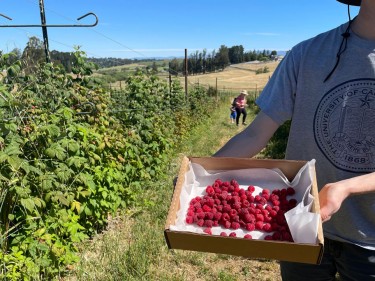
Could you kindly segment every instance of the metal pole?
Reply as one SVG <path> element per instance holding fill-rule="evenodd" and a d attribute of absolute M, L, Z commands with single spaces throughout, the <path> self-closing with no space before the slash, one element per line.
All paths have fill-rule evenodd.
<path fill-rule="evenodd" d="M 46 59 L 47 64 L 48 63 L 50 62 L 49 47 L 48 36 L 47 32 L 46 21 L 44 5 L 44 0 L 39 0 L 39 4 L 40 10 L 41 21 L 43 36 Z"/>

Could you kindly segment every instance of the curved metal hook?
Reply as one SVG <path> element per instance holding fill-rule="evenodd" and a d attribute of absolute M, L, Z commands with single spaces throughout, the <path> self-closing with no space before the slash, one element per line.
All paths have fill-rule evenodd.
<path fill-rule="evenodd" d="M 90 15 L 94 16 L 95 18 L 95 23 L 91 24 L 83 24 L 65 25 L 53 25 L 55 24 L 50 25 L 46 24 L 30 25 L 0 25 L 0 27 L 92 27 L 97 25 L 98 23 L 98 19 L 97 15 L 92 12 L 90 12 L 76 19 L 79 20 L 80 20 Z M 11 18 L 3 14 L 0 14 L 0 16 L 1 16 L 9 20 L 13 20 Z"/>

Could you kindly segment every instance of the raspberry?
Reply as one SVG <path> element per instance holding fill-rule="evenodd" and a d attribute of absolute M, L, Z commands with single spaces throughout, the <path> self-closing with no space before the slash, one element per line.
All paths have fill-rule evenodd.
<path fill-rule="evenodd" d="M 236 237 L 236 233 L 234 232 L 232 232 L 228 235 L 231 237 Z"/>
<path fill-rule="evenodd" d="M 204 205 L 202 208 L 204 212 L 211 212 L 211 207 L 207 206 L 209 205 Z"/>
<path fill-rule="evenodd" d="M 295 189 L 292 187 L 288 187 L 287 190 L 287 195 L 294 195 L 295 193 Z"/>
<path fill-rule="evenodd" d="M 247 189 L 247 190 L 251 192 L 251 193 L 255 191 L 255 187 L 253 185 L 249 185 Z"/>
<path fill-rule="evenodd" d="M 259 203 L 260 202 L 262 197 L 260 195 L 256 195 L 254 198 L 256 203 L 257 201 Z"/>
<path fill-rule="evenodd" d="M 231 209 L 229 215 L 231 216 L 229 217 L 233 217 L 232 218 L 238 214 L 238 213 L 235 209 Z"/>
<path fill-rule="evenodd" d="M 245 222 L 247 223 L 254 222 L 255 220 L 255 216 L 252 214 L 245 214 L 243 217 Z"/>
<path fill-rule="evenodd" d="M 229 221 L 225 221 L 223 224 L 224 227 L 228 229 L 231 227 L 231 222 Z"/>
<path fill-rule="evenodd" d="M 223 212 L 228 213 L 230 213 L 232 209 L 230 205 L 228 204 L 227 204 L 223 206 Z"/>
<path fill-rule="evenodd" d="M 212 231 L 211 228 L 206 228 L 202 231 L 207 234 L 212 235 Z"/>
<path fill-rule="evenodd" d="M 267 202 L 269 200 L 270 196 L 269 194 L 265 193 L 266 194 L 262 194 L 262 196 Z"/>
<path fill-rule="evenodd" d="M 240 228 L 240 224 L 237 222 L 232 222 L 231 224 L 231 228 L 234 229 L 239 229 Z"/>
<path fill-rule="evenodd" d="M 188 216 L 192 216 L 196 213 L 192 210 L 188 210 L 187 215 Z"/>
<path fill-rule="evenodd" d="M 231 217 L 232 222 L 239 222 L 240 220 L 239 216 L 237 215 L 233 215 L 235 216 Z"/>
<path fill-rule="evenodd" d="M 281 240 L 281 233 L 276 231 L 276 233 L 275 231 L 272 235 L 273 240 Z"/>
<path fill-rule="evenodd" d="M 243 238 L 248 239 L 252 239 L 252 236 L 249 234 L 247 234 L 243 236 L 245 237 Z"/>
<path fill-rule="evenodd" d="M 255 217 L 256 221 L 260 221 L 263 222 L 264 220 L 264 216 L 261 214 L 256 214 Z"/>
<path fill-rule="evenodd" d="M 286 232 L 282 232 L 282 240 L 286 241 L 293 242 L 293 241 L 292 237 L 290 233 L 285 231 Z"/>
<path fill-rule="evenodd" d="M 204 222 L 204 226 L 209 227 L 207 228 L 211 228 L 213 225 L 213 221 L 211 220 L 205 220 Z"/>
<path fill-rule="evenodd" d="M 186 219 L 186 223 L 189 224 L 193 224 L 194 222 L 194 217 L 192 216 L 187 216 Z"/>
<path fill-rule="evenodd" d="M 242 206 L 241 207 L 241 203 L 237 202 L 233 204 L 233 208 L 237 210 L 240 210 Z"/>
<path fill-rule="evenodd" d="M 206 190 L 205 190 L 208 195 L 212 195 L 216 192 L 215 191 L 213 187 L 209 185 L 209 186 L 206 187 Z"/>
<path fill-rule="evenodd" d="M 227 200 L 228 195 L 229 195 L 227 191 L 223 190 L 225 191 L 222 191 L 220 195 L 222 200 Z"/>
<path fill-rule="evenodd" d="M 273 239 L 272 235 L 266 235 L 264 238 L 264 240 L 273 240 Z"/>
<path fill-rule="evenodd" d="M 297 203 L 297 200 L 295 199 L 290 199 L 288 205 L 289 209 L 291 209 L 295 207 L 296 207 Z"/>
<path fill-rule="evenodd" d="M 261 193 L 264 194 L 270 194 L 270 190 L 265 188 L 266 189 L 263 189 Z"/>
<path fill-rule="evenodd" d="M 195 213 L 197 214 L 197 218 L 200 219 L 204 219 L 205 217 L 205 213 L 203 212 L 198 212 L 200 213 Z"/>
<path fill-rule="evenodd" d="M 263 226 L 263 221 L 257 221 L 255 224 L 255 229 L 260 230 L 262 230 Z"/>
<path fill-rule="evenodd" d="M 199 219 L 197 222 L 197 225 L 201 227 L 204 225 L 204 220 L 203 219 Z"/>
<path fill-rule="evenodd" d="M 271 224 L 269 223 L 265 223 L 262 228 L 262 230 L 266 231 L 267 232 L 271 232 L 272 230 Z"/>
<path fill-rule="evenodd" d="M 255 230 L 255 224 L 253 223 L 247 223 L 246 225 L 246 229 L 249 231 L 251 231 Z"/>
<path fill-rule="evenodd" d="M 274 206 L 279 206 L 280 205 L 280 201 L 276 200 L 273 200 L 271 201 Z"/>
<path fill-rule="evenodd" d="M 213 219 L 217 221 L 219 221 L 221 219 L 222 215 L 222 213 L 221 212 L 217 212 L 214 214 L 214 218 Z"/>
<path fill-rule="evenodd" d="M 281 194 L 280 193 L 280 190 L 278 189 L 276 189 L 272 191 L 272 194 L 277 195 Z"/>
<path fill-rule="evenodd" d="M 221 220 L 224 221 L 229 221 L 230 219 L 230 218 L 229 214 L 225 213 L 222 213 Z"/>
<path fill-rule="evenodd" d="M 220 236 L 224 236 L 224 237 L 228 236 L 226 232 L 222 232 L 221 231 Z"/>

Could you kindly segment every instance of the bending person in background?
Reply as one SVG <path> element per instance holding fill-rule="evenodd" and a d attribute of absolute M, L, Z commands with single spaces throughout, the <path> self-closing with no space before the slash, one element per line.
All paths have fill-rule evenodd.
<path fill-rule="evenodd" d="M 242 124 L 245 125 L 246 125 L 245 121 L 246 121 L 247 114 L 246 109 L 247 104 L 247 100 L 246 98 L 248 94 L 246 90 L 242 90 L 240 93 L 240 94 L 236 99 L 236 107 L 235 105 L 237 115 L 236 118 L 236 124 L 238 127 L 241 114 L 242 114 Z"/>
<path fill-rule="evenodd" d="M 299 281 L 334 280 L 338 272 L 341 280 L 375 280 L 375 143 L 374 139 L 375 133 L 375 53 L 375 0 L 337 0 L 349 5 L 361 5 L 358 16 L 347 22 L 338 27 L 297 44 L 286 56 L 277 68 L 256 102 L 261 110 L 254 120 L 249 126 L 226 143 L 214 156 L 219 157 L 253 157 L 263 149 L 280 125 L 291 119 L 291 125 L 286 152 L 286 160 L 307 160 L 316 159 L 316 171 L 319 190 L 320 212 L 323 223 L 324 243 L 324 254 L 320 265 L 286 262 L 280 262 L 282 280 Z"/>

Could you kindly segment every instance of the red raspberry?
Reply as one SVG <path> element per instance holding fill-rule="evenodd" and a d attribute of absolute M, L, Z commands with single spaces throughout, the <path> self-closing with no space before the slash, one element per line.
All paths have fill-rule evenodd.
<path fill-rule="evenodd" d="M 245 239 L 250 239 L 251 241 L 252 237 L 250 234 L 247 234 L 245 235 L 244 236 Z"/>
<path fill-rule="evenodd" d="M 237 202 L 233 204 L 233 208 L 237 210 L 240 210 L 242 206 L 240 202 Z"/>
<path fill-rule="evenodd" d="M 287 190 L 287 195 L 294 195 L 295 193 L 295 189 L 292 187 L 288 187 Z"/>
<path fill-rule="evenodd" d="M 255 187 L 253 185 L 249 185 L 247 189 L 247 190 L 251 192 L 251 193 L 255 191 Z"/>
<path fill-rule="evenodd" d="M 271 232 L 272 230 L 271 224 L 269 223 L 265 223 L 263 226 L 262 230 L 266 231 L 267 232 Z"/>
<path fill-rule="evenodd" d="M 202 209 L 203 209 L 204 212 L 210 212 L 211 211 L 211 207 L 210 207 L 207 205 L 203 205 Z"/>
<path fill-rule="evenodd" d="M 192 216 L 187 216 L 186 219 L 186 223 L 189 224 L 193 224 L 194 222 L 194 217 Z"/>
<path fill-rule="evenodd" d="M 266 194 L 262 194 L 262 196 L 267 202 L 269 200 L 270 196 L 271 195 L 264 193 Z"/>
<path fill-rule="evenodd" d="M 204 226 L 209 227 L 207 228 L 211 228 L 213 225 L 213 221 L 211 220 L 205 220 L 204 222 Z"/>
<path fill-rule="evenodd" d="M 280 201 L 276 200 L 273 200 L 271 201 L 274 206 L 279 206 L 280 205 Z"/>
<path fill-rule="evenodd" d="M 212 195 L 216 192 L 215 191 L 213 187 L 209 185 L 209 186 L 206 187 L 206 190 L 205 190 L 208 195 Z"/>
<path fill-rule="evenodd" d="M 296 207 L 297 203 L 297 200 L 295 199 L 290 199 L 288 204 L 288 208 L 291 209 L 295 207 Z"/>
<path fill-rule="evenodd" d="M 246 229 L 249 231 L 251 231 L 255 230 L 255 224 L 253 223 L 247 223 L 246 225 Z"/>
<path fill-rule="evenodd" d="M 228 204 L 227 204 L 223 206 L 223 212 L 228 213 L 230 213 L 232 209 L 230 205 Z"/>
<path fill-rule="evenodd" d="M 254 197 L 255 201 L 255 202 L 259 203 L 260 202 L 262 197 L 259 195 L 257 195 Z"/>
<path fill-rule="evenodd" d="M 266 235 L 264 238 L 264 240 L 268 240 L 269 242 L 269 240 L 273 240 L 273 239 L 272 235 Z"/>
<path fill-rule="evenodd" d="M 255 224 L 255 229 L 260 230 L 264 229 L 263 228 L 263 221 L 257 221 Z"/>
<path fill-rule="evenodd" d="M 219 221 L 221 219 L 222 215 L 222 213 L 221 212 L 217 212 L 214 214 L 214 218 L 213 219 L 217 221 Z"/>
<path fill-rule="evenodd" d="M 197 222 L 197 225 L 201 227 L 204 225 L 204 220 L 203 219 L 199 219 Z"/>
<path fill-rule="evenodd" d="M 231 224 L 231 228 L 234 229 L 239 229 L 240 228 L 240 224 L 237 222 L 232 222 Z"/>
<path fill-rule="evenodd" d="M 270 194 L 270 190 L 265 188 L 264 188 L 261 193 L 264 194 Z"/>
<path fill-rule="evenodd" d="M 236 233 L 234 232 L 232 232 L 228 235 L 231 237 L 236 237 Z"/>
<path fill-rule="evenodd" d="M 200 219 L 204 219 L 205 217 L 205 213 L 204 212 L 201 212 L 197 213 L 197 218 Z"/>
<path fill-rule="evenodd" d="M 207 234 L 212 235 L 212 231 L 211 228 L 206 228 L 202 231 Z"/>
<path fill-rule="evenodd" d="M 281 194 L 280 193 L 280 190 L 278 189 L 276 189 L 272 191 L 272 194 L 277 195 Z"/>
<path fill-rule="evenodd" d="M 293 242 L 293 239 L 290 233 L 285 231 L 286 232 L 282 232 L 282 240 L 286 241 Z"/>
<path fill-rule="evenodd" d="M 245 222 L 248 223 L 255 222 L 255 216 L 252 214 L 245 214 L 243 217 Z"/>
<path fill-rule="evenodd" d="M 224 221 L 223 226 L 228 229 L 231 227 L 231 222 L 229 221 Z"/>
<path fill-rule="evenodd" d="M 222 232 L 221 231 L 220 236 L 224 236 L 224 237 L 228 236 L 226 232 Z"/>
<path fill-rule="evenodd" d="M 188 210 L 187 215 L 188 216 L 192 216 L 196 213 L 192 210 Z"/>
<path fill-rule="evenodd" d="M 255 201 L 255 197 L 251 195 L 248 195 L 247 198 L 250 203 L 256 202 Z"/>
<path fill-rule="evenodd" d="M 231 209 L 230 213 L 229 214 L 231 218 L 232 216 L 232 218 L 238 214 L 238 213 L 235 209 Z"/>
<path fill-rule="evenodd" d="M 205 215 L 205 219 L 207 219 L 212 220 L 214 217 L 214 213 L 210 212 L 206 212 Z"/>
<path fill-rule="evenodd" d="M 256 214 L 255 217 L 256 221 L 258 221 L 263 222 L 264 220 L 264 216 L 261 214 Z"/>
<path fill-rule="evenodd" d="M 221 220 L 224 221 L 229 221 L 230 219 L 230 217 L 228 213 L 222 213 Z"/>
<path fill-rule="evenodd" d="M 227 200 L 228 195 L 229 195 L 227 191 L 225 191 L 225 190 L 221 192 L 220 196 L 222 200 Z"/>
<path fill-rule="evenodd" d="M 235 216 L 231 217 L 231 221 L 234 222 L 239 222 L 240 220 L 239 216 L 237 215 L 233 215 Z"/>
<path fill-rule="evenodd" d="M 273 240 L 281 240 L 281 233 L 276 231 L 276 233 L 275 231 L 272 235 Z"/>

